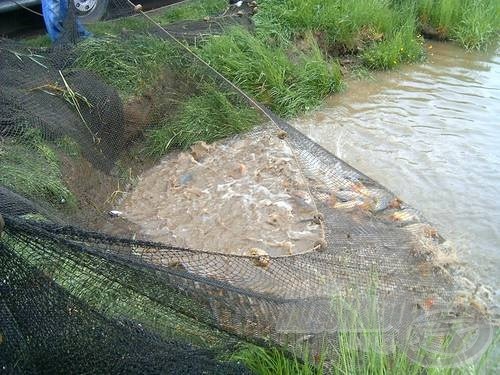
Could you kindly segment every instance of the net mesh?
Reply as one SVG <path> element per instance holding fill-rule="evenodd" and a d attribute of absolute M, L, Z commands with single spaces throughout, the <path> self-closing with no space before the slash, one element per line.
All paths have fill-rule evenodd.
<path fill-rule="evenodd" d="M 240 341 L 269 343 L 297 351 L 305 345 L 317 353 L 326 342 L 334 344 L 344 318 L 357 301 L 357 314 L 368 317 L 367 296 L 375 296 L 379 323 L 391 328 L 391 338 L 406 337 L 411 320 L 437 305 L 472 319 L 484 319 L 486 291 L 470 282 L 458 267 L 453 266 L 453 252 L 430 224 L 392 193 L 319 146 L 264 107 L 236 90 L 231 84 L 183 49 L 177 42 L 196 43 L 235 24 L 251 28 L 251 21 L 232 12 L 206 20 L 168 24 L 163 30 L 150 23 L 150 30 L 79 42 L 74 32 L 74 16 L 71 11 L 66 22 L 66 34 L 56 46 L 41 49 L 4 39 L 0 41 L 0 212 L 5 223 L 0 244 L 0 362 L 7 371 L 52 373 L 63 372 L 216 373 L 242 373 L 246 370 L 236 364 L 221 363 L 212 350 L 229 351 Z M 253 137 L 259 131 L 278 138 L 293 150 L 293 164 L 299 168 L 318 215 L 310 219 L 321 225 L 324 239 L 305 251 L 291 256 L 237 255 L 155 243 L 140 235 L 140 226 L 122 217 L 110 216 L 119 196 L 133 188 L 135 179 L 158 162 L 144 151 L 149 129 L 173 120 L 180 114 L 182 101 L 204 92 L 207 85 L 224 94 L 230 105 L 240 109 L 254 108 L 254 119 L 261 127 L 235 138 Z M 148 84 L 137 81 L 137 91 L 124 93 L 120 82 L 81 66 L 89 43 L 138 40 L 155 40 L 155 46 L 166 46 L 165 65 Z M 135 72 L 123 70 L 120 77 L 129 81 Z"/>

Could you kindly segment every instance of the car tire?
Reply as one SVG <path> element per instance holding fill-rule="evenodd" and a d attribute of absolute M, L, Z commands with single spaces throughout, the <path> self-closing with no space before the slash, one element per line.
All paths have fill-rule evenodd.
<path fill-rule="evenodd" d="M 97 22 L 102 20 L 107 16 L 108 10 L 109 0 L 72 0 L 73 5 L 75 8 L 78 19 L 82 24 L 89 24 Z M 91 8 L 88 10 L 84 9 L 87 6 Z"/>

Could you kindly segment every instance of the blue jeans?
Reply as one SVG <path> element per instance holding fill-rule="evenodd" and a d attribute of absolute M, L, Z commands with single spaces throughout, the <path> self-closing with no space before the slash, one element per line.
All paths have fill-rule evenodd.
<path fill-rule="evenodd" d="M 47 31 L 51 40 L 54 42 L 58 40 L 63 30 L 63 26 L 68 10 L 68 2 L 73 0 L 42 0 L 42 11 L 45 24 Z M 79 37 L 87 37 L 91 35 L 81 24 L 77 19 L 76 24 Z"/>

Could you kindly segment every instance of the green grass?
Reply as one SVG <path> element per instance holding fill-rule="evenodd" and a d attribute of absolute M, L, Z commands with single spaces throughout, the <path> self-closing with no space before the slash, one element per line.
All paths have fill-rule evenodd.
<path fill-rule="evenodd" d="M 239 133 L 249 130 L 258 122 L 257 112 L 246 106 L 232 104 L 230 95 L 223 93 L 207 83 L 201 93 L 188 99 L 180 105 L 179 112 L 173 118 L 165 117 L 158 126 L 148 132 L 147 137 L 146 153 L 154 157 L 161 157 L 172 148 L 180 148 L 185 149 L 196 142 L 203 141 L 209 143 Z"/>
<path fill-rule="evenodd" d="M 415 25 L 411 20 L 388 38 L 378 43 L 374 43 L 363 51 L 362 56 L 363 64 L 370 69 L 379 70 L 385 70 L 395 68 L 400 65 L 406 63 L 411 63 L 424 59 L 423 44 L 423 38 L 419 37 L 415 37 Z"/>
<path fill-rule="evenodd" d="M 267 37 L 270 41 L 302 38 L 304 34 L 312 32 L 318 39 L 323 50 L 334 55 L 367 53 L 367 66 L 376 69 L 388 69 L 404 63 L 419 61 L 423 52 L 415 28 L 415 13 L 412 7 L 407 4 L 394 4 L 390 1 L 384 0 L 284 0 L 277 2 L 270 0 L 263 0 L 260 5 L 261 10 L 256 17 L 257 26 L 261 31 L 257 33 L 262 37 Z M 401 44 L 404 48 L 401 52 Z"/>
<path fill-rule="evenodd" d="M 316 35 L 322 48 L 332 55 L 361 54 L 363 62 L 371 69 L 384 69 L 395 68 L 401 64 L 421 61 L 423 54 L 418 28 L 433 28 L 442 38 L 456 41 L 468 49 L 481 49 L 496 41 L 500 26 L 500 2 L 493 0 L 425 0 L 419 1 L 405 0 L 282 0 L 261 0 L 259 4 L 260 11 L 255 17 L 257 28 L 257 35 L 268 43 L 286 46 L 306 33 L 311 32 Z"/>
<path fill-rule="evenodd" d="M 265 348 L 249 344 L 241 347 L 231 358 L 231 360 L 241 362 L 254 373 L 260 375 L 319 375 L 328 373 L 324 369 L 320 359 L 318 365 L 307 358 L 299 358 L 296 356 L 286 354 L 282 351 L 276 348 Z"/>
<path fill-rule="evenodd" d="M 28 135 L 24 135 L 20 140 L 0 142 L 0 185 L 8 188 L 36 202 L 47 202 L 55 206 L 73 209 L 76 205 L 76 200 L 72 193 L 65 185 L 63 181 L 58 158 L 54 150 L 36 136 Z"/>
<path fill-rule="evenodd" d="M 402 374 L 409 375 L 478 375 L 490 373 L 491 368 L 494 364 L 493 354 L 494 346 L 498 344 L 498 334 L 496 344 L 492 344 L 489 351 L 475 364 L 467 364 L 461 367 L 453 368 L 424 367 L 410 360 L 403 351 L 398 350 L 394 353 L 388 354 L 379 353 L 376 348 L 380 346 L 378 342 L 373 342 L 373 347 L 363 350 L 355 349 L 356 342 L 360 339 L 349 334 L 339 334 L 339 341 L 340 348 L 329 359 L 326 353 L 314 360 L 306 352 L 300 357 L 286 353 L 276 348 L 265 348 L 252 345 L 245 345 L 232 356 L 232 360 L 240 362 L 249 368 L 255 375 L 321 375 L 325 374 L 336 375 L 358 374 L 381 375 L 398 375 Z"/>
<path fill-rule="evenodd" d="M 142 32 L 147 31 L 154 28 L 150 21 L 140 14 L 138 15 L 101 22 L 99 22 L 85 26 L 93 35 L 93 37 L 111 36 L 116 36 L 122 34 L 131 34 L 134 32 Z"/>
<path fill-rule="evenodd" d="M 446 39 L 450 39 L 456 41 L 464 47 L 468 49 L 484 49 L 496 40 L 500 27 L 500 2 L 493 0 L 423 0 L 418 2 L 418 18 L 423 28 L 432 28 L 439 38 Z"/>
<path fill-rule="evenodd" d="M 156 21 L 163 25 L 179 21 L 190 20 L 198 20 L 208 16 L 213 16 L 223 12 L 228 2 L 224 0 L 193 0 L 184 4 L 174 5 L 150 15 Z M 157 29 L 150 21 L 141 15 L 128 17 L 96 23 L 86 26 L 95 36 L 101 36 L 118 35 L 122 33 L 141 32 Z"/>
<path fill-rule="evenodd" d="M 257 35 L 266 42 L 287 45 L 296 37 L 310 31 L 318 33 L 332 51 L 339 53 L 356 53 L 364 50 L 370 43 L 385 41 L 395 35 L 401 26 L 414 21 L 425 28 L 432 27 L 440 37 L 456 41 L 467 49 L 479 49 L 487 47 L 497 38 L 500 25 L 500 4 L 495 0 L 330 0 L 259 0 L 259 13 L 254 18 L 257 28 Z M 225 0 L 194 0 L 183 4 L 172 6 L 151 16 L 163 25 L 182 20 L 198 20 L 208 16 L 214 16 L 222 13 L 228 4 Z M 96 36 L 116 35 L 126 32 L 144 31 L 155 27 L 141 15 L 92 24 L 86 27 Z M 27 44 L 36 47 L 50 45 L 50 41 L 46 35 L 26 39 Z M 391 61 L 408 62 L 408 58 L 396 58 Z M 416 6 L 418 13 L 413 15 L 408 9 Z M 387 66 L 386 62 L 374 65 Z M 385 50 L 389 41 L 380 50 Z"/>
<path fill-rule="evenodd" d="M 498 35 L 500 27 L 500 3 L 496 1 L 496 7 L 493 2 L 481 1 L 473 3 L 469 1 L 461 18 L 457 25 L 454 26 L 451 31 L 451 38 L 459 43 L 468 49 L 484 49 L 494 42 Z"/>
<path fill-rule="evenodd" d="M 49 34 L 41 34 L 43 35 L 39 35 L 23 39 L 23 43 L 31 47 L 39 48 L 42 47 L 48 47 L 51 45 L 51 41 L 48 35 Z"/>
<path fill-rule="evenodd" d="M 199 20 L 207 16 L 222 14 L 226 8 L 228 4 L 227 0 L 194 0 L 181 5 L 168 8 L 163 12 L 154 15 L 153 18 L 162 24 L 165 24 L 183 20 Z"/>
<path fill-rule="evenodd" d="M 76 50 L 77 57 L 74 67 L 87 69 L 96 73 L 107 83 L 115 87 L 124 98 L 140 94 L 161 80 L 162 69 L 170 62 L 177 63 L 179 59 L 178 49 L 174 48 L 170 43 L 148 34 L 137 34 L 126 37 L 107 36 L 100 38 L 91 38 L 80 43 Z"/>
<path fill-rule="evenodd" d="M 359 47 L 365 42 L 376 36 L 375 34 L 384 34 L 392 30 L 393 26 L 394 13 L 387 0 L 333 0 L 329 1 L 315 0 L 285 0 L 280 2 L 280 6 L 270 5 L 274 0 L 265 0 L 260 3 L 261 11 L 257 16 L 258 19 L 268 19 L 278 18 L 291 35 L 297 36 L 307 31 L 311 31 L 324 33 L 329 43 L 349 51 L 353 50 Z M 266 14 L 268 11 L 275 14 Z"/>
<path fill-rule="evenodd" d="M 275 347 L 265 348 L 247 344 L 234 353 L 232 359 L 243 363 L 258 375 L 313 375 L 328 374 L 335 375 L 358 374 L 383 375 L 422 375 L 456 375 L 485 374 L 495 366 L 498 358 L 498 345 L 500 341 L 500 332 L 498 328 L 493 341 L 480 358 L 476 358 L 475 362 L 464 363 L 460 366 L 453 362 L 454 368 L 436 365 L 440 363 L 439 349 L 431 336 L 428 343 L 419 343 L 409 338 L 405 342 L 403 337 L 398 337 L 397 342 L 394 337 L 383 333 L 380 328 L 379 308 L 375 298 L 364 298 L 349 305 L 344 297 L 332 298 L 332 314 L 335 318 L 338 330 L 335 334 L 334 342 L 325 339 L 322 347 L 313 350 L 306 344 L 301 348 L 295 348 L 295 353 L 286 352 Z M 407 355 L 409 347 L 415 348 L 419 344 L 422 350 L 412 353 L 411 358 Z M 445 348 L 448 343 L 445 339 L 441 347 L 443 353 L 454 352 Z M 437 351 L 426 351 L 422 348 L 427 345 Z M 475 334 L 471 332 L 471 339 L 476 340 Z M 444 359 L 450 358 L 444 353 Z M 459 335 L 464 335 L 463 330 Z"/>
<path fill-rule="evenodd" d="M 66 135 L 62 137 L 55 142 L 58 149 L 65 153 L 67 155 L 71 157 L 76 158 L 80 157 L 82 155 L 80 145 L 72 138 Z"/>
<path fill-rule="evenodd" d="M 199 54 L 215 68 L 237 85 L 280 115 L 286 117 L 291 117 L 305 111 L 310 110 L 319 105 L 326 96 L 335 92 L 341 88 L 341 75 L 338 63 L 326 61 L 316 44 L 312 44 L 307 52 L 295 50 L 289 51 L 279 48 L 271 48 L 255 36 L 241 28 L 233 28 L 223 35 L 210 38 L 199 50 Z"/>

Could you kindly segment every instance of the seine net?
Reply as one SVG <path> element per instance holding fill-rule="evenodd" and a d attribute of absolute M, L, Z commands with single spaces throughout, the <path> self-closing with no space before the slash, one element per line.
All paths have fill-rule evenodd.
<path fill-rule="evenodd" d="M 452 249 L 422 216 L 380 185 L 328 152 L 238 89 L 188 50 L 233 26 L 252 28 L 251 19 L 231 11 L 202 20 L 177 22 L 160 27 L 139 15 L 131 19 L 137 25 L 113 35 L 100 35 L 80 42 L 74 31 L 74 14 L 69 12 L 63 38 L 50 48 L 37 48 L 6 39 L 0 40 L 0 212 L 5 222 L 0 244 L 0 369 L 16 372 L 244 373 L 240 365 L 222 363 L 214 353 L 229 353 L 241 341 L 265 343 L 300 352 L 305 346 L 316 355 L 327 345 L 335 347 L 338 332 L 360 324 L 366 329 L 375 307 L 376 327 L 385 329 L 387 340 L 403 341 L 412 331 L 412 324 L 439 309 L 477 322 L 486 320 L 487 290 L 470 282 L 456 262 Z M 237 181 L 251 174 L 256 191 L 241 195 L 232 206 L 225 206 Z M 135 216 L 128 200 L 146 180 L 145 193 L 159 180 L 165 190 L 136 199 Z M 243 204 L 264 191 L 268 196 L 247 221 L 238 221 L 246 214 Z M 281 201 L 300 223 L 278 225 L 282 217 L 268 208 L 278 206 Z M 234 227 L 267 227 L 269 236 L 278 234 L 274 242 L 255 233 L 251 239 Z M 220 202 L 221 206 L 202 206 L 182 223 L 190 202 Z M 192 181 L 212 168 L 213 174 L 196 187 Z M 160 71 L 147 64 L 160 56 L 165 61 Z M 174 197 L 174 202 L 160 213 L 153 210 Z M 282 152 L 266 154 L 257 144 Z M 242 147 L 239 154 L 230 154 L 236 143 Z M 160 166 L 164 177 L 150 173 Z M 182 174 L 181 166 L 187 166 L 191 174 Z M 250 169 L 252 160 L 263 168 Z M 132 9 L 132 5 L 123 3 L 120 9 Z M 189 224 L 206 214 L 208 219 Z M 163 228 L 181 227 L 177 232 Z M 209 216 L 215 210 L 223 216 Z M 207 199 L 205 190 L 215 194 Z M 224 237 L 224 248 L 217 249 Z"/>

